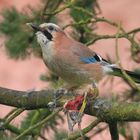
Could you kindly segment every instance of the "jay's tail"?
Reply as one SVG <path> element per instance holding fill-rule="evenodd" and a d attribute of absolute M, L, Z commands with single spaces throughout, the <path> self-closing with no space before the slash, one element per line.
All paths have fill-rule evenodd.
<path fill-rule="evenodd" d="M 126 79 L 124 75 L 122 73 L 121 69 L 115 67 L 111 67 L 112 71 L 109 72 L 109 74 L 116 76 L 122 77 L 122 78 Z M 126 70 L 125 71 L 136 83 L 140 83 L 140 74 L 136 73 L 137 72 L 133 72 Z"/>

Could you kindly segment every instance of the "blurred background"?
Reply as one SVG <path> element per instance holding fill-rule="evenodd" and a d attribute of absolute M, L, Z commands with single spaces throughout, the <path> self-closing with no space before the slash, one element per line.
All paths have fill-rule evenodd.
<path fill-rule="evenodd" d="M 39 23 L 43 20 L 54 22 L 57 22 L 62 28 L 74 21 L 77 21 L 73 11 L 69 15 L 70 9 L 69 8 L 59 13 L 54 18 L 54 15 L 50 16 L 43 17 L 42 14 L 43 8 L 48 12 L 51 5 L 47 7 L 49 9 L 45 9 L 44 5 L 46 4 L 46 0 L 26 0 L 22 1 L 18 0 L 0 0 L 0 86 L 17 90 L 21 90 L 25 91 L 46 89 L 47 87 L 51 85 L 47 80 L 49 76 L 49 72 L 42 60 L 39 47 L 36 43 L 33 32 L 27 28 L 25 24 L 28 22 L 32 22 Z M 100 0 L 92 2 L 88 0 L 89 5 L 91 3 L 92 8 L 88 7 L 90 10 L 93 8 L 93 12 L 99 17 L 104 17 L 108 19 L 117 23 L 121 22 L 122 27 L 124 28 L 126 32 L 136 28 L 140 27 L 140 20 L 139 16 L 140 10 L 140 0 L 119 0 L 115 1 L 109 0 L 108 1 Z M 117 28 L 103 22 L 99 22 L 88 27 L 85 25 L 78 27 L 79 26 L 65 28 L 65 32 L 66 32 L 76 39 L 87 43 L 97 34 L 102 35 L 111 35 L 117 33 Z M 129 100 L 128 96 L 132 93 L 130 86 L 126 83 L 120 78 L 108 76 L 103 79 L 99 84 L 100 96 L 107 98 L 111 97 L 123 99 L 126 98 Z M 126 39 L 119 39 L 118 44 L 118 49 L 120 61 L 124 69 L 130 70 L 134 70 L 140 68 L 140 55 L 138 50 L 136 53 L 136 57 L 132 60 L 132 50 L 130 42 Z M 117 61 L 115 45 L 115 39 L 103 39 L 89 45 L 90 48 L 99 54 L 104 58 L 112 62 L 112 63 L 116 63 Z M 120 140 L 128 139 L 135 140 L 139 139 L 139 123 L 132 122 L 134 123 L 124 123 L 120 124 Z M 106 124 L 103 123 L 94 129 L 87 135 L 93 139 L 99 140 L 106 139 L 106 140 L 110 139 L 108 128 L 106 129 Z M 21 121 L 23 121 L 26 116 L 27 118 L 27 112 L 24 112 L 19 116 L 12 122 L 14 125 L 19 126 Z M 0 117 L 3 117 L 13 108 L 2 105 L 0 107 Z M 86 127 L 89 123 L 95 119 L 92 117 L 85 115 L 84 120 L 82 123 L 82 127 Z M 46 132 L 48 139 L 58 139 L 53 135 L 58 133 L 50 129 L 49 133 Z M 58 124 L 56 128 L 61 128 L 62 126 L 63 120 L 59 119 Z M 136 41 L 139 43 L 140 36 L 139 32 L 135 37 Z M 101 133 L 94 135 L 91 133 L 98 130 L 101 130 Z M 92 35 L 88 33 L 91 28 L 93 32 Z M 60 7 L 65 6 L 65 2 L 60 5 Z M 59 3 L 58 0 L 54 4 Z M 64 127 L 68 127 L 64 123 Z M 81 30 L 82 27 L 85 30 Z M 86 119 L 86 125 L 84 124 Z"/>

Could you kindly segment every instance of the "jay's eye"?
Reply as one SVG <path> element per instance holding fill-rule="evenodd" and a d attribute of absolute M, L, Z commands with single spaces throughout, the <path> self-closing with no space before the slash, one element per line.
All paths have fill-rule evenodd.
<path fill-rule="evenodd" d="M 54 29 L 54 27 L 52 26 L 48 26 L 48 29 L 51 31 L 55 30 Z"/>

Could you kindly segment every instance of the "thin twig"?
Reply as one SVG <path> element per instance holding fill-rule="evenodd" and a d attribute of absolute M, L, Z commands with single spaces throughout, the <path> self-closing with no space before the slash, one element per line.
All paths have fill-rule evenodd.
<path fill-rule="evenodd" d="M 99 128 L 93 132 L 93 134 L 88 137 L 92 138 L 103 131 L 108 128 L 108 125 L 105 126 L 100 128 Z"/>
<path fill-rule="evenodd" d="M 8 124 L 20 114 L 26 109 L 21 108 L 23 109 L 18 109 L 8 118 L 7 119 L 5 122 L 5 125 Z"/>
<path fill-rule="evenodd" d="M 46 0 L 44 6 L 44 7 L 41 14 L 41 19 L 42 19 L 44 14 L 46 11 L 49 1 L 50 0 Z"/>
<path fill-rule="evenodd" d="M 94 121 L 88 126 L 82 130 L 82 133 L 85 134 L 92 130 L 94 127 L 98 125 L 101 121 L 100 119 L 97 119 Z M 72 134 L 66 139 L 64 140 L 74 140 L 80 137 L 81 136 L 79 132 L 79 131 Z"/>
<path fill-rule="evenodd" d="M 118 23 L 115 22 L 110 20 L 103 17 L 102 18 L 98 17 L 94 17 L 94 19 L 96 23 L 99 22 L 104 22 L 109 24 L 115 27 L 118 27 Z M 121 27 L 120 26 L 120 30 L 124 32 L 125 32 L 123 28 Z"/>
<path fill-rule="evenodd" d="M 92 17 L 96 17 L 94 16 L 96 15 L 82 7 L 74 6 L 73 5 L 73 9 L 75 9 L 87 14 L 88 15 Z"/>
<path fill-rule="evenodd" d="M 111 140 L 119 140 L 118 128 L 117 127 L 117 122 L 110 122 L 109 125 L 109 129 L 111 136 Z"/>
<path fill-rule="evenodd" d="M 13 125 L 9 124 L 7 124 L 4 126 L 6 130 L 8 130 L 13 133 L 15 134 L 19 134 L 23 131 L 22 130 L 18 128 Z"/>
<path fill-rule="evenodd" d="M 14 112 L 18 110 L 18 108 L 15 108 L 11 110 L 4 118 L 4 120 L 5 120 L 11 116 Z"/>
<path fill-rule="evenodd" d="M 118 29 L 116 34 L 115 45 L 115 49 L 117 60 L 118 65 L 122 68 L 122 66 L 120 62 L 119 53 L 118 49 L 119 51 L 118 46 L 118 40 L 121 26 L 121 23 L 118 24 Z"/>
<path fill-rule="evenodd" d="M 34 129 L 46 123 L 48 122 L 46 121 L 48 121 L 57 114 L 59 114 L 57 113 L 63 109 L 61 108 L 59 109 L 55 112 L 54 112 L 50 115 L 46 117 L 46 118 L 39 122 L 34 125 L 30 126 L 29 128 L 24 131 L 14 139 L 12 140 L 18 140 L 28 133 L 32 131 Z"/>
<path fill-rule="evenodd" d="M 44 140 L 48 140 L 48 139 L 44 137 L 44 136 L 40 134 L 39 137 Z"/>
<path fill-rule="evenodd" d="M 62 2 L 62 0 L 56 0 L 58 1 L 52 0 L 46 0 L 45 6 L 44 6 L 43 10 L 42 10 L 40 15 L 41 19 L 42 20 L 46 20 L 44 21 L 49 20 L 51 20 L 49 19 L 53 16 L 52 15 L 48 15 L 46 18 L 45 14 L 48 9 L 49 14 L 50 12 L 51 14 L 53 10 L 54 12 L 59 6 Z M 50 5 L 51 5 L 51 6 L 50 7 Z"/>
<path fill-rule="evenodd" d="M 18 135 L 22 133 L 23 133 L 24 130 L 18 128 L 10 124 L 7 124 L 5 127 L 6 130 L 8 130 L 13 133 Z M 39 132 L 34 131 L 31 131 L 25 135 L 30 135 L 35 136 L 36 135 L 40 137 L 45 140 L 47 140 L 43 135 L 39 134 L 37 133 Z"/>
<path fill-rule="evenodd" d="M 47 15 L 51 16 L 49 15 L 53 16 L 63 11 L 73 5 L 73 2 L 70 2 L 68 3 L 64 6 L 55 10 L 55 11 L 48 13 L 44 13 L 44 15 L 46 15 L 49 16 Z"/>
<path fill-rule="evenodd" d="M 116 34 L 112 35 L 95 35 L 97 36 L 93 38 L 93 39 L 86 43 L 86 45 L 90 45 L 94 43 L 99 40 L 106 39 L 115 39 L 116 38 Z M 139 32 L 140 32 L 140 28 L 136 28 L 138 29 L 134 29 L 130 31 L 125 33 L 121 33 L 117 34 L 117 37 L 120 38 L 125 38 L 129 40 L 129 41 L 133 41 L 129 38 L 128 39 L 128 35 L 133 34 Z"/>
<path fill-rule="evenodd" d="M 78 22 L 68 24 L 63 27 L 63 29 L 65 29 L 70 26 L 75 26 L 82 25 L 86 24 L 91 23 L 91 19 L 90 18 L 86 20 L 82 20 Z"/>
<path fill-rule="evenodd" d="M 120 27 L 120 30 L 123 32 L 119 34 L 118 37 L 119 38 L 124 38 L 128 39 L 132 44 L 132 37 L 128 35 L 133 34 L 139 32 L 140 32 L 140 28 L 137 28 L 132 30 L 128 32 L 127 32 L 122 28 L 124 27 Z M 115 27 L 118 27 L 118 23 L 115 22 L 110 20 L 103 17 L 102 18 L 98 17 L 97 17 L 93 15 L 93 20 L 92 18 L 91 23 L 104 22 Z M 114 38 L 117 36 L 115 35 L 96 35 L 98 36 L 94 38 L 90 41 L 85 44 L 90 45 L 94 43 L 99 40 L 104 39 L 109 39 Z"/>

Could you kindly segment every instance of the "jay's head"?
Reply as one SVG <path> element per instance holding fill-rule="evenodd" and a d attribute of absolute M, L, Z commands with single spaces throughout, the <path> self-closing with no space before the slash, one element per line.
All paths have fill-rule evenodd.
<path fill-rule="evenodd" d="M 33 23 L 27 23 L 27 25 L 29 25 L 36 33 L 38 43 L 42 46 L 43 44 L 43 46 L 50 42 L 54 40 L 58 33 L 63 33 L 63 30 L 57 25 L 53 23 L 44 23 L 39 25 L 39 26 Z"/>

